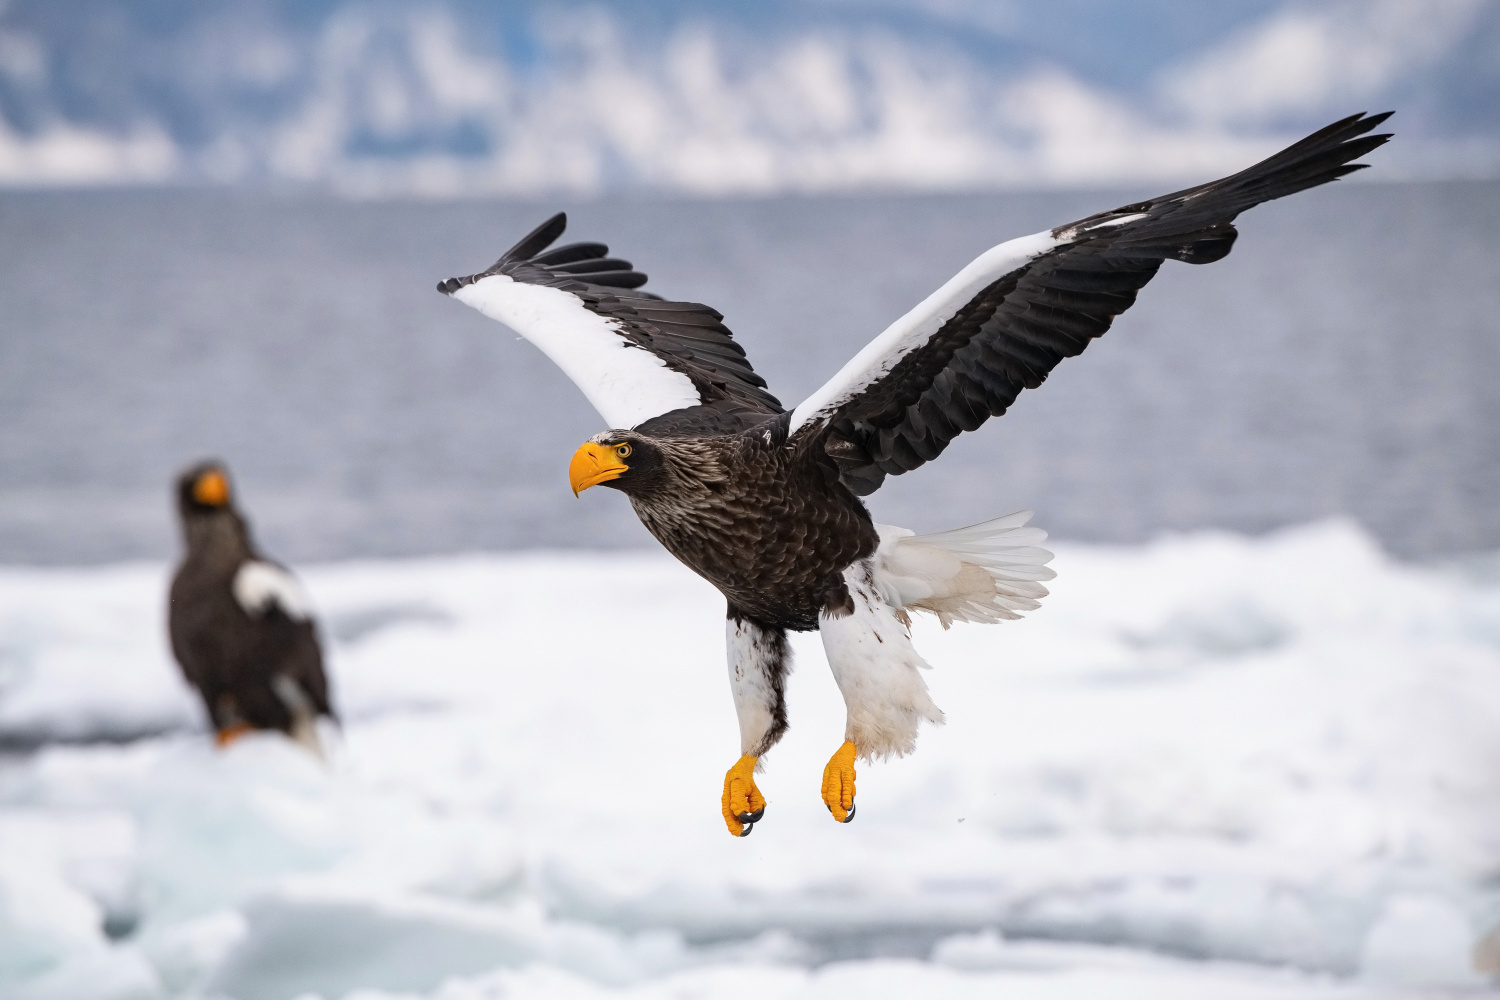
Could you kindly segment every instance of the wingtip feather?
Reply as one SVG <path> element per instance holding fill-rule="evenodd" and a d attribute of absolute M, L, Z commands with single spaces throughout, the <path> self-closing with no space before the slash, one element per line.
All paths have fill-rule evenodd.
<path fill-rule="evenodd" d="M 565 232 L 567 224 L 566 212 L 558 212 L 542 223 L 502 255 L 491 267 L 477 275 L 461 278 L 450 278 L 438 283 L 437 289 L 440 293 L 450 296 L 460 288 L 480 278 L 497 272 L 507 263 L 520 260 L 529 260 L 544 251 Z"/>
<path fill-rule="evenodd" d="M 528 260 L 540 253 L 553 243 L 565 232 L 567 225 L 567 217 L 565 212 L 557 212 L 521 240 L 503 255 L 497 263 L 521 260 Z"/>

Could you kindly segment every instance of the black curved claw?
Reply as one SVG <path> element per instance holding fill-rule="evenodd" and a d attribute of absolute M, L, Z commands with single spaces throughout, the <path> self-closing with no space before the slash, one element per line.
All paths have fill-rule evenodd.
<path fill-rule="evenodd" d="M 742 813 L 737 815 L 737 819 L 742 823 L 748 825 L 757 822 L 763 818 L 765 807 L 762 808 L 752 813 Z"/>
<path fill-rule="evenodd" d="M 753 828 L 753 822 L 745 822 L 742 820 L 743 825 L 742 830 L 738 835 L 741 838 L 749 836 Z"/>
<path fill-rule="evenodd" d="M 847 812 L 846 817 L 842 822 L 846 824 L 852 821 L 855 815 L 855 806 L 852 802 L 851 805 Z"/>

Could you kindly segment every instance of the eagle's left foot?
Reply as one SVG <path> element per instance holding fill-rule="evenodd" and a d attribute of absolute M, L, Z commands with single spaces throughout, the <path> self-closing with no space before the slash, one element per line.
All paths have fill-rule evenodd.
<path fill-rule="evenodd" d="M 216 744 L 219 749 L 224 749 L 245 735 L 254 731 L 254 727 L 246 723 L 236 722 L 218 730 L 215 739 Z"/>
<path fill-rule="evenodd" d="M 852 741 L 846 741 L 835 753 L 825 768 L 822 785 L 823 800 L 835 819 L 842 823 L 849 823 L 855 815 L 855 767 L 856 747 Z"/>
<path fill-rule="evenodd" d="M 722 813 L 730 834 L 739 837 L 748 836 L 754 824 L 763 817 L 766 801 L 754 783 L 753 774 L 757 760 L 755 756 L 745 755 L 726 773 L 722 801 Z"/>

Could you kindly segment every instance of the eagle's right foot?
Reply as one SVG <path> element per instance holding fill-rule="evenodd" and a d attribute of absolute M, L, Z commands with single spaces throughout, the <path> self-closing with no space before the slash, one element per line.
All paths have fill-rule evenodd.
<path fill-rule="evenodd" d="M 851 741 L 846 741 L 834 754 L 825 768 L 822 786 L 822 798 L 834 818 L 841 823 L 848 823 L 853 819 L 855 812 L 854 798 L 855 794 L 855 769 L 856 745 Z"/>
<path fill-rule="evenodd" d="M 739 837 L 748 836 L 754 824 L 763 817 L 766 801 L 755 785 L 753 774 L 757 760 L 755 756 L 745 755 L 726 773 L 722 801 L 722 812 L 730 834 Z"/>

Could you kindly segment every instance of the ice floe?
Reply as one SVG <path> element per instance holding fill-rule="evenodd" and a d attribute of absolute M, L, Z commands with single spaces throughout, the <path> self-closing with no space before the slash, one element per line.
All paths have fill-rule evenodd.
<path fill-rule="evenodd" d="M 214 750 L 162 639 L 165 568 L 154 564 L 83 570 L 0 569 L 0 878 L 0 996 L 24 998 L 279 998 L 782 997 L 1329 997 L 1424 996 L 1434 987 L 1486 995 L 1500 898 L 1500 580 L 1481 570 L 1395 564 L 1355 527 L 1334 521 L 1256 539 L 1220 534 L 1170 537 L 1140 548 L 1058 545 L 1056 586 L 1039 613 L 1005 626 L 915 627 L 947 726 L 923 731 L 915 756 L 861 769 L 857 823 L 831 823 L 817 793 L 822 763 L 843 738 L 842 707 L 815 635 L 797 636 L 789 699 L 792 728 L 759 781 L 771 804 L 750 840 L 728 838 L 717 811 L 721 776 L 739 752 L 723 670 L 722 598 L 663 555 L 511 555 L 300 567 L 325 632 L 343 728 L 328 766 L 272 735 Z"/>

